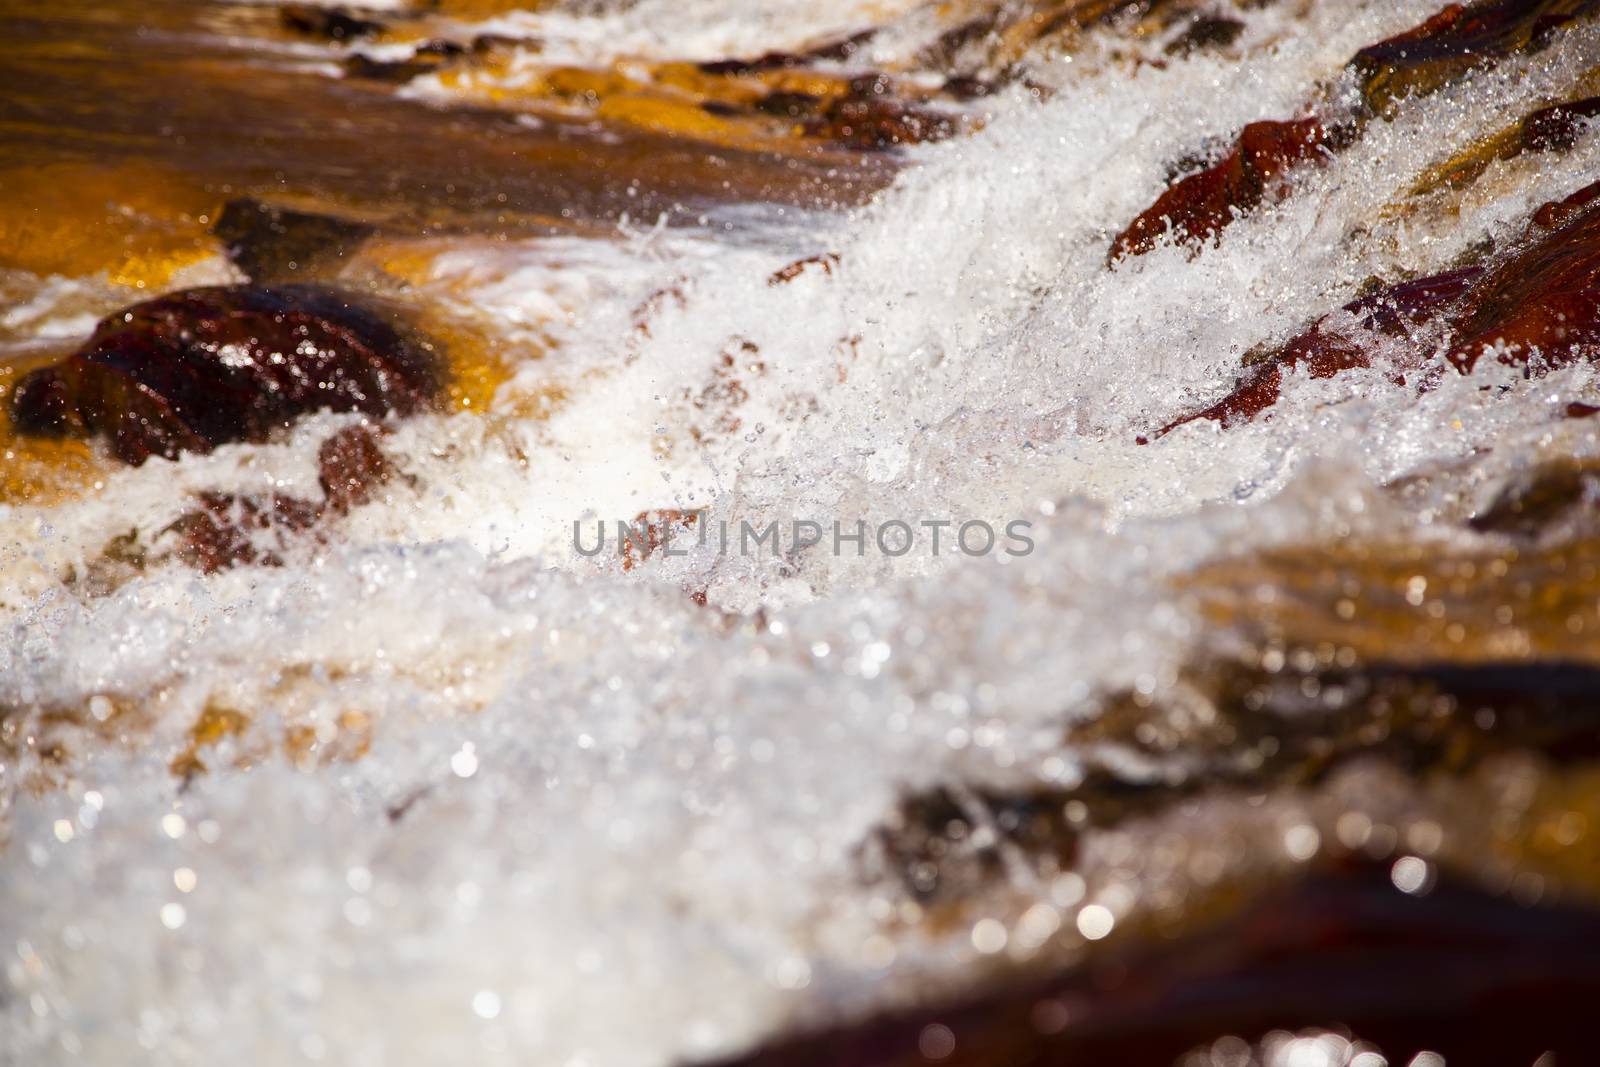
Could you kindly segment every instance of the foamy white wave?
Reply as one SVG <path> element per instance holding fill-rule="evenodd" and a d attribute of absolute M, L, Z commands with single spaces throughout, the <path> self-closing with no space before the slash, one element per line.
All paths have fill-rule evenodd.
<path fill-rule="evenodd" d="M 879 201 L 849 218 L 774 218 L 760 240 L 734 242 L 721 228 L 462 247 L 437 257 L 423 290 L 500 321 L 509 339 L 550 348 L 503 389 L 493 415 L 419 418 L 385 442 L 410 477 L 281 569 L 241 568 L 208 577 L 169 563 L 92 597 L 59 581 L 129 526 L 152 538 L 203 488 L 315 495 L 315 448 L 346 419 L 308 419 L 290 439 L 120 472 L 90 501 L 4 514 L 0 706 L 87 709 L 84 727 L 54 727 L 71 756 L 53 770 L 26 744 L 2 771 L 11 837 L 0 873 L 1 1055 L 18 1064 L 239 1062 L 661 1064 L 735 1049 L 790 1023 L 860 1011 L 952 979 L 978 952 L 969 939 L 931 944 L 882 934 L 899 898 L 859 879 L 855 849 L 903 790 L 953 778 L 1021 782 L 1070 777 L 1058 726 L 1101 692 L 1168 679 L 1202 635 L 1170 581 L 1215 554 L 1335 536 L 1430 535 L 1375 486 L 1403 474 L 1487 455 L 1487 470 L 1551 450 L 1594 452 L 1593 429 L 1551 416 L 1597 384 L 1578 366 L 1531 383 L 1487 367 L 1420 396 L 1372 370 L 1316 382 L 1291 374 L 1272 417 L 1226 431 L 1196 423 L 1144 447 L 1134 438 L 1226 390 L 1244 351 L 1337 307 L 1371 274 L 1438 270 L 1483 236 L 1511 233 L 1532 206 L 1600 178 L 1600 139 L 1592 130 L 1560 164 L 1498 163 L 1456 211 L 1388 218 L 1383 211 L 1428 164 L 1569 85 L 1594 48 L 1584 34 L 1415 104 L 1195 255 L 1170 247 L 1107 270 L 1109 237 L 1157 196 L 1167 162 L 1254 119 L 1294 116 L 1355 50 L 1430 14 L 1429 3 L 1321 3 L 1280 40 L 1281 13 L 1251 13 L 1258 48 L 1245 64 L 1199 57 L 1152 70 L 1065 62 L 1043 70 L 1058 94 L 1005 96 L 981 134 L 927 150 Z M 731 519 L 1026 519 L 1038 548 L 1022 557 L 808 551 L 748 559 L 702 549 L 628 570 L 572 552 L 572 522 L 702 506 Z M 567 38 L 700 58 L 779 47 L 885 13 L 845 4 L 730 9 L 710 2 L 565 19 Z M 350 710 L 373 720 L 364 758 L 297 769 L 281 752 L 287 729 L 309 727 L 332 742 Z M 247 711 L 252 725 L 201 754 L 211 770 L 182 787 L 168 767 L 206 707 Z M 519 399 L 555 384 L 566 397 L 549 418 L 517 417 Z M 827 252 L 839 261 L 772 286 L 778 267 Z M 119 740 L 115 708 L 150 718 Z M 20 787 L 36 773 L 66 781 L 38 793 Z"/>

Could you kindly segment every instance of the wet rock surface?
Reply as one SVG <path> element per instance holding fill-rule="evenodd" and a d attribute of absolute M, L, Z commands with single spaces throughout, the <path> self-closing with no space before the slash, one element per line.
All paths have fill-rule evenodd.
<path fill-rule="evenodd" d="M 1596 464 L 1568 458 L 1547 462 L 1523 474 L 1500 492 L 1487 508 L 1472 517 L 1469 524 L 1475 531 L 1524 538 L 1536 538 L 1592 519 L 1594 507 L 1600 503 L 1600 470 Z"/>
<path fill-rule="evenodd" d="M 1600 913 L 1572 908 L 1532 909 L 1467 887 L 1440 884 L 1421 898 L 1399 891 L 1381 869 L 1329 869 L 1255 899 L 1241 913 L 1185 938 L 1107 954 L 1060 975 L 921 1010 L 893 1014 L 772 1045 L 725 1063 L 726 1067 L 886 1067 L 934 1062 L 978 1066 L 1084 1063 L 1175 1064 L 1198 1045 L 1207 1064 L 1212 1046 L 1231 1051 L 1218 1037 L 1312 1027 L 1369 1040 L 1400 1062 L 1425 1051 L 1443 1055 L 1446 1063 L 1487 1067 L 1533 1061 L 1548 1053 L 1582 1062 L 1595 1048 L 1586 1006 L 1600 990 Z"/>
<path fill-rule="evenodd" d="M 1600 97 L 1584 97 L 1538 109 L 1499 134 L 1472 146 L 1431 169 L 1411 190 L 1413 196 L 1432 192 L 1442 187 L 1459 188 L 1468 186 L 1482 175 L 1492 163 L 1509 161 L 1531 153 L 1563 153 L 1573 148 L 1589 120 L 1600 114 Z"/>
<path fill-rule="evenodd" d="M 227 442 L 260 440 L 313 411 L 357 412 L 376 417 L 412 414 L 429 405 L 441 389 L 441 371 L 430 348 L 334 291 L 306 286 L 267 288 L 239 286 L 189 290 L 136 305 L 101 322 L 88 342 L 62 364 L 33 372 L 20 381 L 12 397 L 12 419 L 20 432 L 35 435 L 105 435 L 119 459 L 137 465 L 153 455 L 171 459 L 184 451 L 207 452 Z"/>
<path fill-rule="evenodd" d="M 1545 45 L 1552 35 L 1574 20 L 1594 13 L 1598 7 L 1593 0 L 1482 0 L 1472 4 L 1450 3 L 1416 28 L 1363 49 L 1351 60 L 1350 67 L 1361 79 L 1364 101 L 1376 115 L 1392 117 L 1402 99 L 1429 93 L 1470 73 L 1488 67 L 1507 56 Z"/>
<path fill-rule="evenodd" d="M 1427 1050 L 1453 1063 L 1531 1062 L 1546 1052 L 1583 1061 L 1596 1047 L 1582 1007 L 1600 979 L 1600 888 L 1593 847 L 1581 833 L 1538 843 L 1506 808 L 1505 786 L 1555 792 L 1548 808 L 1532 803 L 1532 820 L 1585 819 L 1570 808 L 1600 771 L 1593 717 L 1600 704 L 1600 673 L 1589 663 L 1530 662 L 1338 665 L 1307 655 L 1270 652 L 1251 662 L 1220 660 L 1159 695 L 1122 694 L 1070 734 L 1070 749 L 1087 757 L 1075 784 L 1051 790 L 955 784 L 911 797 L 863 848 L 864 877 L 885 880 L 915 902 L 922 929 L 966 931 L 1008 894 L 1045 901 L 1011 922 L 1012 936 L 1023 937 L 1045 907 L 1049 940 L 1070 942 L 1073 914 L 1089 943 L 1036 956 L 999 987 L 948 996 L 940 1003 L 773 1043 L 735 1061 L 740 1064 L 911 1063 L 924 1059 L 973 1064 L 1077 1062 L 1200 1063 L 1275 1031 L 1333 1034 L 1402 1061 Z M 1532 907 L 1526 885 L 1504 876 L 1501 855 L 1555 857 L 1549 889 L 1561 898 Z M 1115 899 L 1099 880 L 1139 878 L 1158 902 L 1122 914 L 1094 901 Z M 1233 850 L 1231 879 L 1195 878 L 1217 849 Z M 1251 808 L 1281 813 L 1253 831 Z M 1291 853 L 1287 870 L 1266 858 L 1276 845 Z M 1499 812 L 1493 822 L 1470 826 L 1471 811 Z M 1021 890 L 1032 881 L 1048 888 L 1038 896 Z"/>
<path fill-rule="evenodd" d="M 246 198 L 227 202 L 211 231 L 223 242 L 228 257 L 250 281 L 259 284 L 289 283 L 337 266 L 345 257 L 376 231 L 374 226 L 327 215 L 298 211 Z"/>
<path fill-rule="evenodd" d="M 1535 210 L 1521 239 L 1508 249 L 1474 265 L 1386 287 L 1329 315 L 1247 370 L 1235 390 L 1217 403 L 1166 425 L 1156 436 L 1199 418 L 1227 424 L 1256 417 L 1277 402 L 1285 372 L 1297 367 L 1313 378 L 1328 378 L 1353 368 L 1375 366 L 1382 350 L 1386 366 L 1401 378 L 1440 372 L 1428 362 L 1436 359 L 1460 374 L 1469 374 L 1485 356 L 1533 375 L 1600 353 L 1600 189 L 1600 182 Z"/>
<path fill-rule="evenodd" d="M 1287 121 L 1259 121 L 1246 126 L 1224 158 L 1176 182 L 1112 241 L 1110 262 L 1150 251 L 1169 233 L 1182 243 L 1214 238 L 1234 219 L 1258 207 L 1270 195 L 1285 195 L 1292 189 L 1286 177 L 1295 167 L 1316 158 L 1319 150 L 1336 153 L 1354 142 L 1373 118 L 1393 119 L 1401 99 L 1426 95 L 1478 71 L 1490 69 L 1507 57 L 1543 46 L 1565 26 L 1600 9 L 1592 0 L 1482 0 L 1474 5 L 1450 4 L 1414 29 L 1360 50 L 1346 65 L 1361 89 L 1361 105 L 1336 119 L 1311 117 Z M 1590 105 L 1577 101 L 1537 112 L 1502 150 L 1508 157 L 1525 150 L 1544 151 L 1571 144 L 1578 120 L 1589 113 Z"/>
<path fill-rule="evenodd" d="M 205 493 L 199 498 L 198 507 L 182 516 L 168 529 L 179 540 L 178 555 L 183 561 L 207 574 L 242 565 L 282 566 L 282 541 L 309 529 L 316 523 L 320 512 L 316 505 L 296 498 L 276 495 L 261 499 L 222 493 Z M 268 535 L 278 544 L 273 548 L 260 547 L 261 535 Z"/>
<path fill-rule="evenodd" d="M 1215 237 L 1236 215 L 1256 207 L 1270 194 L 1286 190 L 1285 175 L 1291 168 L 1314 159 L 1328 135 L 1318 120 L 1310 118 L 1288 122 L 1257 122 L 1244 127 L 1235 144 L 1220 161 L 1172 186 L 1113 241 L 1110 254 L 1112 261 L 1149 251 L 1169 232 L 1185 242 Z"/>

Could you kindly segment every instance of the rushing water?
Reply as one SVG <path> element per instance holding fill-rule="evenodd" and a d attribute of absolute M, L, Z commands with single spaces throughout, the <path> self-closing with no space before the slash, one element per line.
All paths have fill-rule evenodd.
<path fill-rule="evenodd" d="M 1429 16 L 1432 2 L 1303 2 L 1233 10 L 1246 27 L 1227 49 L 1172 56 L 1164 40 L 1105 30 L 1023 57 L 1027 76 L 964 108 L 972 129 L 944 143 L 904 149 L 899 176 L 863 207 L 819 207 L 798 196 L 676 196 L 594 175 L 613 198 L 584 233 L 444 225 L 407 244 L 405 301 L 470 318 L 508 368 L 486 407 L 399 423 L 383 442 L 405 474 L 323 540 L 289 547 L 285 565 L 200 573 L 170 558 L 120 572 L 105 550 L 121 536 L 153 547 L 199 491 L 316 493 L 316 449 L 347 417 L 316 415 L 283 439 L 127 469 L 90 465 L 95 492 L 0 506 L 0 707 L 8 708 L 0 885 L 0 1055 L 9 1063 L 661 1064 L 730 1053 L 796 1024 L 833 1021 L 959 986 L 999 958 L 1025 962 L 1054 938 L 1096 937 L 1149 904 L 1159 873 L 1092 856 L 1077 884 L 1026 870 L 952 929 L 919 925 L 914 905 L 862 872 L 862 847 L 903 795 L 941 783 L 1061 784 L 1082 771 L 1060 732 L 1114 692 L 1162 692 L 1195 657 L 1249 642 L 1248 630 L 1208 616 L 1187 577 L 1208 562 L 1306 545 L 1402 543 L 1430 552 L 1472 551 L 1482 539 L 1453 523 L 1535 458 L 1594 454 L 1594 423 L 1559 416 L 1600 389 L 1587 363 L 1531 379 L 1496 366 L 1421 391 L 1378 368 L 1319 379 L 1291 372 L 1271 416 L 1227 428 L 1198 421 L 1145 445 L 1136 440 L 1228 391 L 1244 356 L 1354 298 L 1368 278 L 1434 274 L 1600 176 L 1600 131 L 1585 128 L 1569 153 L 1499 161 L 1464 191 L 1413 203 L 1406 192 L 1431 165 L 1584 84 L 1600 44 L 1592 23 L 1414 101 L 1200 250 L 1171 243 L 1109 267 L 1109 240 L 1166 188 L 1172 164 L 1254 122 L 1353 97 L 1350 55 Z M 916 70 L 942 16 L 910 3 L 641 3 L 439 14 L 442 25 L 533 39 L 572 64 L 750 55 L 886 25 L 846 66 Z M 773 557 L 699 547 L 633 564 L 575 553 L 572 532 L 657 509 L 703 509 L 713 524 L 818 522 L 1027 522 L 1031 553 L 909 552 L 823 544 Z M 11 273 L 3 329 L 14 354 L 82 334 L 129 295 L 95 272 Z M 479 99 L 515 66 L 463 86 L 429 75 L 400 91 L 409 108 Z M 1271 830 L 1265 867 L 1304 859 L 1305 837 Z M 213 251 L 178 280 L 227 281 L 234 269 Z M 307 78 L 332 79 L 306 44 Z M 774 271 L 824 256 L 778 285 Z M 173 772 L 186 751 L 205 771 Z"/>

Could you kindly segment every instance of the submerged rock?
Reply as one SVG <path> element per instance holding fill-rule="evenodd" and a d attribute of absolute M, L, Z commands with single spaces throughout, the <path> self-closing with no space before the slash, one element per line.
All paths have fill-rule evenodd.
<path fill-rule="evenodd" d="M 701 72 L 721 76 L 745 76 L 770 71 L 810 65 L 820 61 L 841 61 L 849 59 L 878 32 L 873 28 L 835 39 L 819 43 L 807 49 L 795 52 L 773 51 L 751 58 L 743 59 L 737 58 L 705 62 L 698 65 Z"/>
<path fill-rule="evenodd" d="M 649 559 L 658 548 L 676 538 L 688 540 L 688 535 L 704 536 L 695 530 L 703 513 L 672 508 L 641 511 L 628 525 L 630 533 L 619 533 L 618 547 L 624 571 L 630 570 L 638 563 Z"/>
<path fill-rule="evenodd" d="M 382 23 L 357 15 L 346 9 L 298 3 L 288 5 L 280 9 L 280 21 L 285 28 L 301 35 L 339 41 L 347 41 L 374 35 L 383 31 L 384 27 Z"/>
<path fill-rule="evenodd" d="M 224 242 L 229 259 L 253 282 L 267 284 L 303 278 L 321 268 L 335 264 L 374 233 L 374 226 L 326 215 L 297 211 L 247 198 L 227 202 L 213 227 L 212 233 Z"/>
<path fill-rule="evenodd" d="M 847 147 L 864 150 L 878 150 L 943 140 L 953 135 L 959 127 L 951 117 L 893 99 L 869 94 L 853 94 L 832 103 L 822 117 L 806 124 L 807 132 L 836 142 Z"/>
<path fill-rule="evenodd" d="M 1328 869 L 1258 898 L 1251 906 L 1172 942 L 1157 938 L 1101 954 L 1055 974 L 998 984 L 966 997 L 867 1018 L 783 1040 L 723 1063 L 727 1067 L 898 1067 L 935 1062 L 957 1067 L 1033 1064 L 1171 1064 L 1198 1045 L 1281 1029 L 1315 1026 L 1340 1029 L 1383 1049 L 1390 1063 L 1431 1062 L 1412 1055 L 1429 1049 L 1452 1066 L 1530 1063 L 1552 1050 L 1564 1062 L 1589 1062 L 1597 1044 L 1589 1007 L 1600 992 L 1600 913 L 1581 907 L 1531 908 L 1492 893 L 1447 883 L 1432 886 L 1425 897 L 1398 890 L 1380 866 L 1370 864 Z M 1254 1063 L 1225 1055 L 1202 1063 Z"/>
<path fill-rule="evenodd" d="M 905 94 L 886 76 L 871 74 L 849 80 L 838 95 L 826 96 L 811 92 L 781 89 L 766 93 L 751 106 L 756 113 L 797 121 L 797 128 L 807 136 L 828 141 L 843 147 L 863 151 L 875 151 L 941 140 L 954 135 L 961 126 L 956 117 L 921 105 Z M 739 115 L 738 107 L 719 107 L 717 101 L 707 101 L 703 106 L 715 113 Z M 962 93 L 951 92 L 958 100 Z"/>
<path fill-rule="evenodd" d="M 915 903 L 909 919 L 921 936 L 961 938 L 978 921 L 1005 922 L 1012 937 L 1040 936 L 947 999 L 773 1042 L 737 1064 L 857 1064 L 1172 1063 L 1196 1045 L 1308 1026 L 1344 1029 L 1402 1064 L 1422 1048 L 1445 1052 L 1451 1064 L 1529 1062 L 1543 1051 L 1590 1052 L 1597 1039 L 1583 1024 L 1589 990 L 1600 987 L 1600 934 L 1594 840 L 1570 829 L 1591 810 L 1600 754 L 1592 724 L 1600 674 L 1590 662 L 1550 660 L 1349 662 L 1331 648 L 1326 659 L 1266 649 L 1258 657 L 1201 663 L 1169 688 L 1111 695 L 1096 717 L 1066 716 L 1068 748 L 1082 759 L 1066 782 L 948 785 L 911 795 L 866 844 L 868 880 Z M 1502 1010 L 1527 1009 L 1527 1027 L 1508 1027 L 1459 1010 L 1465 1000 Z M 1509 870 L 1544 872 L 1540 903 L 1516 891 Z M 1120 889 L 1128 906 L 1110 920 Z"/>
<path fill-rule="evenodd" d="M 1564 456 L 1519 473 L 1484 510 L 1472 517 L 1468 525 L 1479 532 L 1499 534 L 1521 538 L 1535 538 L 1567 524 L 1566 520 L 1580 517 L 1579 512 L 1593 512 L 1600 501 L 1600 464 Z"/>
<path fill-rule="evenodd" d="M 1182 32 L 1167 45 L 1165 51 L 1167 55 L 1187 56 L 1195 52 L 1230 47 L 1245 29 L 1245 24 L 1231 17 L 1202 14 L 1196 16 Z"/>
<path fill-rule="evenodd" d="M 263 499 L 224 493 L 208 492 L 200 495 L 197 507 L 181 516 L 168 530 L 178 537 L 177 556 L 185 562 L 208 574 L 240 565 L 280 566 L 283 560 L 276 547 L 264 548 L 260 542 L 265 534 L 276 542 L 288 535 L 309 530 L 319 518 L 320 511 L 315 504 L 293 497 L 274 495 Z"/>
<path fill-rule="evenodd" d="M 181 291 L 133 306 L 102 321 L 88 342 L 65 362 L 30 373 L 19 383 L 12 400 L 12 417 L 19 432 L 34 435 L 108 436 L 116 456 L 136 466 L 152 455 L 174 458 L 183 451 L 208 452 L 227 442 L 264 440 L 272 432 L 313 411 L 359 412 L 373 417 L 415 413 L 438 396 L 442 379 L 432 347 L 329 289 L 294 284 L 277 288 L 226 286 Z"/>
<path fill-rule="evenodd" d="M 1582 766 L 1600 758 L 1600 741 L 1592 727 L 1592 710 L 1600 696 L 1600 670 L 1586 663 L 1560 660 L 1296 666 L 1286 657 L 1283 665 L 1225 659 L 1194 666 L 1175 690 L 1159 701 L 1131 691 L 1108 696 L 1096 716 L 1066 729 L 1067 749 L 1079 755 L 1078 779 L 1069 785 L 996 786 L 947 784 L 908 796 L 862 847 L 864 879 L 898 885 L 921 906 L 975 912 L 1021 868 L 1047 880 L 1078 863 L 1081 835 L 1156 817 L 1202 798 L 1323 788 L 1339 773 L 1377 762 L 1419 778 L 1435 772 L 1463 774 L 1504 758 L 1534 756 L 1552 766 Z"/>
<path fill-rule="evenodd" d="M 1426 194 L 1440 188 L 1461 188 L 1476 180 L 1493 162 L 1511 160 L 1529 153 L 1566 152 L 1574 148 L 1587 121 L 1600 115 L 1600 96 L 1567 101 L 1536 110 L 1517 123 L 1455 155 L 1429 170 L 1412 189 L 1412 195 Z"/>
<path fill-rule="evenodd" d="M 363 53 L 354 53 L 345 58 L 342 68 L 346 76 L 355 79 L 395 84 L 403 84 L 423 75 L 437 72 L 469 53 L 467 47 L 448 40 L 426 41 L 414 48 L 409 58 L 392 60 L 376 59 Z"/>
<path fill-rule="evenodd" d="M 1254 418 L 1275 404 L 1279 396 L 1285 370 L 1302 367 L 1312 378 L 1328 378 L 1348 369 L 1370 366 L 1370 350 L 1380 339 L 1389 338 L 1404 342 L 1433 317 L 1442 305 L 1459 297 L 1482 272 L 1480 268 L 1470 268 L 1383 288 L 1374 294 L 1352 302 L 1320 320 L 1247 370 L 1232 392 L 1214 404 L 1169 423 L 1146 440 L 1159 437 L 1189 422 L 1207 418 L 1227 425 Z"/>
<path fill-rule="evenodd" d="M 322 444 L 318 453 L 319 482 L 324 494 L 326 507 L 341 514 L 370 501 L 379 487 L 395 476 L 395 467 L 382 449 L 374 433 L 365 426 L 354 426 L 335 434 Z"/>

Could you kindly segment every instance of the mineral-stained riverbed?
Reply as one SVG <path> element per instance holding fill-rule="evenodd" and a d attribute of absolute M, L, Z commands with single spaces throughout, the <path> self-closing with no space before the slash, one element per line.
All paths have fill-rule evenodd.
<path fill-rule="evenodd" d="M 203 1 L 0 0 L 0 1061 L 9 1064 L 547 1064 L 565 1067 L 1181 1064 L 1185 1067 L 1584 1064 L 1600 1046 L 1600 437 L 1600 5 L 1588 0 L 829 0 L 384 0 L 371 6 Z"/>

